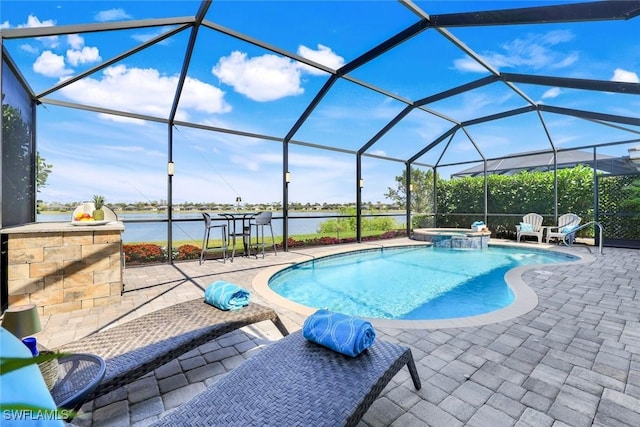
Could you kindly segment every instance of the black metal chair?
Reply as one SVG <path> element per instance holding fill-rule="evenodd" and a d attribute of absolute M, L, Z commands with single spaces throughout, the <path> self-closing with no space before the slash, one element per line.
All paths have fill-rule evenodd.
<path fill-rule="evenodd" d="M 227 224 L 213 224 L 210 215 L 207 213 L 202 213 L 204 219 L 205 225 L 204 235 L 203 240 L 201 253 L 200 258 L 200 265 L 204 262 L 206 253 L 211 250 L 216 249 L 222 249 L 223 262 L 226 262 L 227 257 L 228 253 L 228 243 Z M 218 228 L 221 230 L 221 244 L 217 246 L 209 246 L 210 234 L 212 229 L 215 229 Z"/>
<path fill-rule="evenodd" d="M 268 211 L 264 211 L 256 214 L 250 221 L 251 233 L 250 233 L 253 237 L 253 229 L 255 226 L 255 242 L 251 246 L 255 248 L 256 259 L 259 250 L 264 258 L 265 243 L 264 238 L 264 227 L 268 226 L 270 230 L 274 254 L 277 255 L 276 246 L 271 223 L 272 217 L 272 212 Z"/>

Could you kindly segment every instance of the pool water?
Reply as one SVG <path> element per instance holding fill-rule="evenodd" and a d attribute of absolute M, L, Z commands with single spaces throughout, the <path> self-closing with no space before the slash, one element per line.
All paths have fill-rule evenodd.
<path fill-rule="evenodd" d="M 351 252 L 346 254 L 321 258 L 298 264 L 281 271 L 270 279 L 269 286 L 273 291 L 290 300 L 314 308 L 324 308 L 360 317 L 387 319 L 426 320 L 465 317 L 488 313 L 507 306 L 513 302 L 514 296 L 504 279 L 505 273 L 512 268 L 523 265 L 568 262 L 579 258 L 555 252 L 501 247 L 492 247 L 479 251 L 446 249 L 422 246 L 400 247 Z"/>

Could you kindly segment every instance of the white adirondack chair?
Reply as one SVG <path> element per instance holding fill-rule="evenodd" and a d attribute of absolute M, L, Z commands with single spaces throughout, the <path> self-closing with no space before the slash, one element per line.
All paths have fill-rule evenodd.
<path fill-rule="evenodd" d="M 537 238 L 539 244 L 542 242 L 543 232 L 542 224 L 543 222 L 543 217 L 536 213 L 529 213 L 523 217 L 521 224 L 516 226 L 517 238 L 517 242 L 520 242 L 521 236 L 533 236 Z M 526 225 L 524 224 L 532 226 L 530 227 L 524 226 Z"/>
<path fill-rule="evenodd" d="M 563 240 L 566 234 L 572 234 L 573 229 L 578 227 L 581 221 L 581 217 L 577 215 L 572 213 L 568 213 L 563 215 L 558 218 L 558 225 L 553 227 L 548 227 L 546 238 L 546 242 L 549 243 L 551 238 L 557 238 Z"/>

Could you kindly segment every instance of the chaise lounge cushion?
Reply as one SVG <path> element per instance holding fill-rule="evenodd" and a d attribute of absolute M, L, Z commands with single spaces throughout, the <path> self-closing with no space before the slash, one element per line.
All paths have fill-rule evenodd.
<path fill-rule="evenodd" d="M 520 224 L 520 231 L 523 232 L 532 232 L 534 231 L 533 226 L 534 225 L 522 222 Z"/>

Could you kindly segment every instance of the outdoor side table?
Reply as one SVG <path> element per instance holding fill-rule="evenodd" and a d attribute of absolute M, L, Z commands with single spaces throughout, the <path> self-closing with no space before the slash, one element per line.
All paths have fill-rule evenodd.
<path fill-rule="evenodd" d="M 102 380 L 106 371 L 106 365 L 104 361 L 100 356 L 89 354 L 79 353 L 62 357 L 58 360 L 59 366 L 59 379 L 51 390 L 51 394 L 58 408 L 67 409 L 76 411 L 81 407 L 85 400 L 96 388 Z"/>

